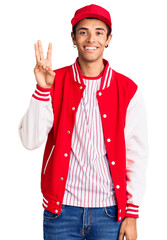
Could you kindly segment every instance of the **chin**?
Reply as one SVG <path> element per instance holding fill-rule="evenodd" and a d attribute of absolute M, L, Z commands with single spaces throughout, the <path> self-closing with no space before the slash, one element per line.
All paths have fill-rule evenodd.
<path fill-rule="evenodd" d="M 80 56 L 84 61 L 89 62 L 95 62 L 102 58 L 103 60 L 103 56 L 101 55 L 99 56 L 95 56 L 91 55 L 93 56 L 82 55 Z"/>

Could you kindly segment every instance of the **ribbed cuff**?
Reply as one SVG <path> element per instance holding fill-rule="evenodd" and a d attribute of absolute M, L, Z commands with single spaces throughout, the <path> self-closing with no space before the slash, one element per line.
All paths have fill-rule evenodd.
<path fill-rule="evenodd" d="M 139 218 L 139 206 L 131 204 L 132 203 L 127 203 L 126 212 L 125 216 L 128 217 Z"/>
<path fill-rule="evenodd" d="M 50 100 L 50 96 L 51 88 L 44 88 L 40 87 L 37 83 L 35 91 L 32 96 L 34 98 L 37 100 L 42 101 L 48 101 Z"/>

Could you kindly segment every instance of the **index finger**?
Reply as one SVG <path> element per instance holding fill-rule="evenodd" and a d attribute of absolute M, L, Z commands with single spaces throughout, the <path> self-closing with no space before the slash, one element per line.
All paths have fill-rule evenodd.
<path fill-rule="evenodd" d="M 47 55 L 47 61 L 48 59 L 51 63 L 52 51 L 52 43 L 49 43 Z"/>

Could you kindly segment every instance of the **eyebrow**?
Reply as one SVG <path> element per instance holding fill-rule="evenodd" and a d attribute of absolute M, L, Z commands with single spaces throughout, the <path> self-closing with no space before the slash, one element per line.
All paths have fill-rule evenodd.
<path fill-rule="evenodd" d="M 82 27 L 80 28 L 76 31 L 83 30 L 90 30 L 88 28 Z M 101 28 L 96 28 L 96 30 L 98 30 L 107 31 L 105 29 Z"/>

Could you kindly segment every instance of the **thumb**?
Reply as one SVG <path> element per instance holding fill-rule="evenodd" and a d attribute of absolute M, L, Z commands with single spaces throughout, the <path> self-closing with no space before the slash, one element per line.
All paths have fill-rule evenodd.
<path fill-rule="evenodd" d="M 53 71 L 51 67 L 45 66 L 47 67 L 45 67 L 48 74 L 52 76 L 55 76 L 55 72 Z"/>

